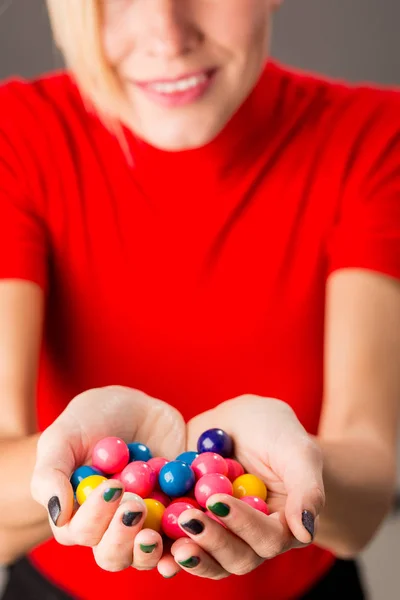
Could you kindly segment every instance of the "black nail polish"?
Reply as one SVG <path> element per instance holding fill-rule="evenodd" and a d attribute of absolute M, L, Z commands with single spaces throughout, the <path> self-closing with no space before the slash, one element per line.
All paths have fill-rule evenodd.
<path fill-rule="evenodd" d="M 312 540 L 314 539 L 314 524 L 315 520 L 314 517 L 311 512 L 310 512 L 306 510 L 302 512 L 302 523 L 305 528 L 307 531 L 311 536 Z"/>
<path fill-rule="evenodd" d="M 193 556 L 195 557 L 191 557 L 183 561 L 179 561 L 179 564 L 184 567 L 188 568 L 192 568 L 197 567 L 200 562 L 200 559 L 201 558 Z"/>
<path fill-rule="evenodd" d="M 204 525 L 200 520 L 194 519 L 192 519 L 187 522 L 183 523 L 181 523 L 181 527 L 190 534 L 197 535 L 203 532 L 205 526 Z"/>
<path fill-rule="evenodd" d="M 61 513 L 61 507 L 59 499 L 57 496 L 54 496 L 49 500 L 48 505 L 48 510 L 51 518 L 55 526 L 56 525 L 59 517 Z"/>
<path fill-rule="evenodd" d="M 143 513 L 139 512 L 128 511 L 123 514 L 122 518 L 122 522 L 125 526 L 130 527 L 137 525 L 140 521 L 142 517 Z"/>

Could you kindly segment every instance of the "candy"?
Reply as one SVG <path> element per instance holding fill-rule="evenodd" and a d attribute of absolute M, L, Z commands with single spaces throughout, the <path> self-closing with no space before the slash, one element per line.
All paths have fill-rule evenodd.
<path fill-rule="evenodd" d="M 142 461 L 146 462 L 152 458 L 151 450 L 145 445 L 137 442 L 133 442 L 128 444 L 129 454 L 129 462 L 138 461 Z"/>
<path fill-rule="evenodd" d="M 121 473 L 121 481 L 125 487 L 126 491 L 135 493 L 143 498 L 147 498 L 153 491 L 157 477 L 155 472 L 148 463 L 141 461 L 134 461 L 136 462 L 129 463 Z"/>
<path fill-rule="evenodd" d="M 243 474 L 233 481 L 233 495 L 237 498 L 241 498 L 244 496 L 255 496 L 265 501 L 267 496 L 267 489 L 265 485 L 257 476 L 250 474 Z"/>
<path fill-rule="evenodd" d="M 93 467 L 84 465 L 75 470 L 71 477 L 70 481 L 72 486 L 75 491 L 82 480 L 92 475 L 99 475 L 104 477 L 104 473 L 98 469 Z"/>
<path fill-rule="evenodd" d="M 184 496 L 193 486 L 195 482 L 195 476 L 191 467 L 186 463 L 179 461 L 171 461 L 162 468 L 159 475 L 159 484 L 163 492 L 169 496 L 174 497 Z"/>
<path fill-rule="evenodd" d="M 171 502 L 170 498 L 165 494 L 162 492 L 158 490 L 153 490 L 153 492 L 149 495 L 149 499 L 153 499 L 159 502 L 165 507 L 167 507 Z"/>
<path fill-rule="evenodd" d="M 225 460 L 227 464 L 228 468 L 228 472 L 227 476 L 232 482 L 241 475 L 245 473 L 243 466 L 237 461 L 233 459 L 229 458 L 226 458 Z"/>
<path fill-rule="evenodd" d="M 233 443 L 231 437 L 224 431 L 218 428 L 208 430 L 201 435 L 198 440 L 197 447 L 199 453 L 213 452 L 224 457 L 230 457 L 233 450 Z"/>
<path fill-rule="evenodd" d="M 92 461 L 94 467 L 107 474 L 112 474 L 123 470 L 128 463 L 129 459 L 129 450 L 126 444 L 122 439 L 115 437 L 108 437 L 99 441 L 95 446 L 93 450 Z"/>
<path fill-rule="evenodd" d="M 200 509 L 201 509 L 200 505 L 198 503 L 195 499 L 188 496 L 184 497 L 177 498 L 171 501 L 170 504 L 174 504 L 179 502 L 183 502 L 189 504 L 191 504 L 193 508 Z"/>
<path fill-rule="evenodd" d="M 186 463 L 190 465 L 192 465 L 193 461 L 199 456 L 199 452 L 190 451 L 186 451 L 177 456 L 175 460 L 178 460 Z"/>
<path fill-rule="evenodd" d="M 210 452 L 206 452 L 199 455 L 193 462 L 191 466 L 195 474 L 197 479 L 199 479 L 203 476 L 210 473 L 218 473 L 227 476 L 228 472 L 228 467 L 226 462 L 224 458 L 216 453 Z"/>
<path fill-rule="evenodd" d="M 197 481 L 195 488 L 195 495 L 197 502 L 205 509 L 208 498 L 214 494 L 221 493 L 232 495 L 233 491 L 232 488 L 232 484 L 226 476 L 219 474 L 206 474 Z"/>
<path fill-rule="evenodd" d="M 184 537 L 188 537 L 186 533 L 181 529 L 178 523 L 178 519 L 183 512 L 187 510 L 193 509 L 193 506 L 189 504 L 184 502 L 179 502 L 181 503 L 170 504 L 165 510 L 162 517 L 162 523 L 161 523 L 163 532 L 170 538 L 174 540 Z"/>
<path fill-rule="evenodd" d="M 254 496 L 245 496 L 240 498 L 240 500 L 251 506 L 257 510 L 267 515 L 271 514 L 270 513 L 269 508 L 265 501 L 258 497 Z"/>
<path fill-rule="evenodd" d="M 147 515 L 143 524 L 143 528 L 149 528 L 159 532 L 161 531 L 161 524 L 163 515 L 166 509 L 164 505 L 156 500 L 148 498 L 145 498 L 144 502 L 147 508 Z"/>
<path fill-rule="evenodd" d="M 86 501 L 88 497 L 93 491 L 95 489 L 105 481 L 107 481 L 107 478 L 99 475 L 91 475 L 81 481 L 78 486 L 76 490 L 76 499 L 79 505 L 81 505 Z"/>
<path fill-rule="evenodd" d="M 166 458 L 160 457 L 153 457 L 155 458 L 150 458 L 147 462 L 153 469 L 156 473 L 157 477 L 158 478 L 160 471 L 164 465 L 165 465 L 169 462 Z"/>

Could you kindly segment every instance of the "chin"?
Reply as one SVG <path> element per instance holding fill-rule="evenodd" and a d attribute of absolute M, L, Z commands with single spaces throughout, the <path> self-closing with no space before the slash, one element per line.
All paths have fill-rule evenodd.
<path fill-rule="evenodd" d="M 161 126 L 156 129 L 152 128 L 148 131 L 143 133 L 143 137 L 146 142 L 161 150 L 174 152 L 197 149 L 205 146 L 218 136 L 224 127 L 226 123 L 215 120 L 213 123 L 194 123 L 187 122 L 179 124 L 175 122 L 166 127 Z"/>

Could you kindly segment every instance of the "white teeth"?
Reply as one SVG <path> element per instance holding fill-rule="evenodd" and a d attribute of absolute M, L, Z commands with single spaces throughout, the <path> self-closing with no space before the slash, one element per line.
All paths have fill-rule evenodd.
<path fill-rule="evenodd" d="M 196 87 L 202 83 L 206 82 L 207 77 L 203 74 L 191 77 L 174 82 L 162 83 L 155 83 L 148 86 L 158 93 L 171 94 L 188 90 Z"/>

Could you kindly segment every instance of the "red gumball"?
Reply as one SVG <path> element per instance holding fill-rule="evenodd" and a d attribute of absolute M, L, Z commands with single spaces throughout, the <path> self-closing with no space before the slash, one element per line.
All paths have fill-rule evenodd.
<path fill-rule="evenodd" d="M 170 504 L 183 503 L 191 504 L 193 508 L 195 508 L 201 510 L 201 508 L 197 501 L 194 498 L 186 496 L 186 497 L 177 498 L 171 501 Z"/>
<path fill-rule="evenodd" d="M 163 532 L 171 539 L 176 540 L 183 537 L 189 537 L 180 527 L 178 523 L 178 519 L 183 512 L 194 508 L 191 504 L 184 502 L 177 502 L 179 503 L 170 504 L 163 513 L 161 525 Z"/>
<path fill-rule="evenodd" d="M 265 501 L 258 497 L 254 496 L 244 496 L 239 499 L 257 510 L 269 516 L 270 512 L 270 511 L 268 506 Z"/>
<path fill-rule="evenodd" d="M 92 466 L 109 475 L 122 471 L 129 462 L 129 450 L 127 444 L 122 439 L 115 437 L 108 437 L 99 441 L 94 447 L 92 455 Z"/>
<path fill-rule="evenodd" d="M 226 476 L 213 473 L 205 475 L 198 480 L 195 487 L 195 495 L 197 502 L 205 509 L 208 498 L 213 495 L 218 493 L 233 495 L 233 491 L 232 484 Z"/>
<path fill-rule="evenodd" d="M 165 507 L 169 506 L 171 502 L 170 498 L 165 494 L 163 492 L 156 489 L 149 495 L 149 499 L 153 499 L 159 502 Z"/>
<path fill-rule="evenodd" d="M 229 480 L 233 482 L 236 478 L 244 474 L 246 472 L 245 471 L 242 465 L 237 461 L 233 459 L 228 458 L 224 460 L 226 461 L 228 467 L 228 471 L 227 476 Z"/>
<path fill-rule="evenodd" d="M 196 475 L 196 479 L 199 479 L 203 476 L 207 474 L 218 473 L 227 476 L 228 472 L 228 467 L 226 461 L 223 457 L 218 454 L 211 452 L 205 452 L 200 454 L 193 461 L 191 466 Z"/>
<path fill-rule="evenodd" d="M 163 466 L 169 462 L 166 458 L 160 457 L 153 457 L 147 461 L 147 465 L 148 463 L 153 469 L 156 473 L 157 477 L 158 478 L 160 471 L 161 470 Z"/>
<path fill-rule="evenodd" d="M 121 475 L 121 481 L 125 487 L 125 491 L 134 493 L 143 498 L 149 498 L 150 494 L 153 492 L 157 477 L 155 472 L 147 462 L 141 461 L 135 461 L 128 464 L 123 471 Z"/>

